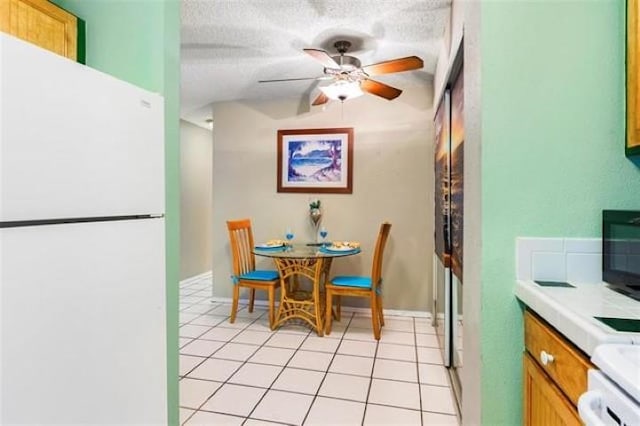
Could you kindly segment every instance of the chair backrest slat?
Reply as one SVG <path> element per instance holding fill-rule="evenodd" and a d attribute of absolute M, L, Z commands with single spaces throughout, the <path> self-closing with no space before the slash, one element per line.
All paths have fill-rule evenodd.
<path fill-rule="evenodd" d="M 373 260 L 371 277 L 372 283 L 372 290 L 375 292 L 379 284 L 382 277 L 382 271 L 383 255 L 384 251 L 388 238 L 391 227 L 391 225 L 388 221 L 381 224 L 374 252 L 374 256 Z"/>
<path fill-rule="evenodd" d="M 233 269 L 234 275 L 239 276 L 255 269 L 255 257 L 252 252 L 254 244 L 250 218 L 238 220 L 227 221 L 233 264 Z"/>

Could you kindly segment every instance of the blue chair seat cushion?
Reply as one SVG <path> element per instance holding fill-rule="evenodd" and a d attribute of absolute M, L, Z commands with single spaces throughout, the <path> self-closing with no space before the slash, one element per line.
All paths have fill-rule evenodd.
<path fill-rule="evenodd" d="M 367 289 L 371 289 L 371 278 L 363 276 L 338 276 L 331 279 L 332 284 L 336 286 L 353 287 Z"/>
<path fill-rule="evenodd" d="M 254 270 L 249 272 L 248 272 L 239 276 L 239 279 L 244 280 L 269 281 L 279 279 L 279 273 L 274 270 Z"/>

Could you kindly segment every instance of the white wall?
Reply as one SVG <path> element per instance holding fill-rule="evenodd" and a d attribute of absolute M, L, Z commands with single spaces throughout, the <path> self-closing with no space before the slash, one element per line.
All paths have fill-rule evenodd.
<path fill-rule="evenodd" d="M 329 239 L 356 240 L 362 242 L 363 254 L 335 261 L 332 270 L 334 274 L 369 274 L 375 240 L 380 223 L 388 219 L 393 225 L 384 261 L 385 307 L 393 309 L 428 310 L 431 303 L 431 258 L 433 251 L 433 146 L 434 134 L 432 119 L 433 91 L 431 85 L 408 88 L 399 98 L 390 102 L 368 94 L 342 104 L 332 102 L 326 109 L 316 108 L 310 113 L 297 116 L 299 100 L 264 102 L 227 102 L 213 105 L 213 114 L 215 121 L 213 183 L 214 204 L 213 217 L 213 251 L 214 295 L 230 298 L 232 289 L 230 278 L 231 268 L 226 220 L 251 217 L 256 241 L 282 237 L 287 226 L 293 228 L 298 242 L 311 241 L 313 233 L 308 217 L 308 199 L 317 196 L 322 202 L 324 216 L 323 225 L 329 230 Z M 354 139 L 353 194 L 285 194 L 276 192 L 276 135 L 278 129 L 354 127 Z M 258 258 L 260 267 L 272 267 L 270 261 Z"/>
<path fill-rule="evenodd" d="M 180 169 L 181 183 L 180 193 L 181 197 L 180 250 L 180 279 L 185 279 L 210 271 L 212 255 L 211 244 L 212 190 L 212 135 L 211 131 L 182 120 L 180 124 L 180 135 L 181 165 Z"/>

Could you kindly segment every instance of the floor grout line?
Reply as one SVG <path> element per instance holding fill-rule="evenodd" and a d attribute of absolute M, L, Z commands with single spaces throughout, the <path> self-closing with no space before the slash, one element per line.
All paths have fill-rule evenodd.
<path fill-rule="evenodd" d="M 282 366 L 280 371 L 262 396 L 257 402 L 254 406 L 252 410 L 247 415 L 243 424 L 248 420 L 255 411 L 262 401 L 272 388 L 272 387 L 287 367 L 295 355 L 300 349 L 301 347 L 308 338 L 311 333 L 310 331 L 294 350 L 294 352 L 291 356 L 287 361 L 284 366 Z M 264 342 L 263 346 L 276 335 L 276 333 Z"/>
<path fill-rule="evenodd" d="M 372 365 L 371 373 L 369 379 L 369 384 L 365 401 L 365 405 L 363 415 L 361 426 L 362 425 L 364 426 L 364 424 L 366 417 L 367 409 L 369 405 L 369 401 L 375 368 L 377 356 L 377 354 L 379 347 L 379 342 L 377 342 Z M 380 332 L 382 333 L 382 329 Z"/>
<path fill-rule="evenodd" d="M 244 363 L 241 363 L 227 378 L 224 382 L 215 381 L 218 383 L 222 383 L 209 397 L 204 400 L 189 418 L 185 420 L 184 424 L 199 411 L 207 411 L 205 410 L 201 410 L 202 407 L 222 389 L 229 379 L 234 375 L 243 367 Z M 207 357 L 199 364 L 182 377 L 184 379 L 200 365 L 202 365 L 208 359 L 216 359 L 211 357 L 230 343 L 232 342 L 229 340 L 219 348 Z M 244 329 L 240 329 L 238 333 L 234 334 L 230 339 L 232 339 L 239 335 Z M 264 313 L 262 315 L 255 319 L 252 323 L 260 319 Z M 250 357 L 257 352 L 258 348 Z M 229 415 L 229 413 L 225 413 L 223 414 Z"/>
<path fill-rule="evenodd" d="M 242 387 L 264 390 L 266 391 L 271 390 L 305 396 L 312 396 L 326 398 L 339 401 L 344 401 L 385 407 L 402 409 L 412 411 L 422 411 L 435 413 L 452 416 L 456 415 L 439 411 L 428 410 L 424 410 L 402 406 L 373 402 L 364 402 L 361 400 L 324 395 L 320 395 L 319 393 L 313 394 L 290 390 L 276 389 L 271 387 L 267 388 L 255 385 L 233 383 L 229 382 L 223 382 L 197 378 L 188 378 L 186 379 L 208 382 L 220 383 L 221 385 L 226 384 Z M 191 410 L 196 410 L 212 412 L 216 412 L 217 411 L 204 409 L 200 408 L 196 409 L 192 407 L 180 406 L 180 408 Z M 237 414 L 223 413 L 238 416 Z M 211 398 L 207 398 L 208 401 Z M 318 387 L 320 388 L 322 384 Z M 214 394 L 218 391 L 216 390 Z"/>
<path fill-rule="evenodd" d="M 419 402 L 420 414 L 421 424 L 424 424 L 424 420 L 422 398 L 422 390 L 420 372 L 419 361 L 418 356 L 417 335 L 416 331 L 417 327 L 415 323 L 415 317 L 414 319 L 414 332 L 415 346 L 414 351 L 415 349 L 416 364 L 415 362 L 418 385 L 418 390 Z"/>
<path fill-rule="evenodd" d="M 428 412 L 457 418 L 448 413 L 423 409 L 422 396 L 422 385 L 444 388 L 451 388 L 440 384 L 422 383 L 420 376 L 420 364 L 437 365 L 444 368 L 443 364 L 430 362 L 421 363 L 418 354 L 420 348 L 437 350 L 440 348 L 428 346 L 418 346 L 418 334 L 429 335 L 433 333 L 418 333 L 417 317 L 402 317 L 402 321 L 410 323 L 414 327 L 412 331 L 385 328 L 388 334 L 397 333 L 413 334 L 413 343 L 372 341 L 366 338 L 355 339 L 349 333 L 359 333 L 358 337 L 366 337 L 361 333 L 364 329 L 362 320 L 371 318 L 356 312 L 349 312 L 349 319 L 341 333 L 339 338 L 324 336 L 339 342 L 331 352 L 322 350 L 303 348 L 303 345 L 316 335 L 309 330 L 302 332 L 296 331 L 289 333 L 280 329 L 273 331 L 259 327 L 249 328 L 264 320 L 266 310 L 256 317 L 236 317 L 242 321 L 247 321 L 240 327 L 228 327 L 229 315 L 218 315 L 226 303 L 212 302 L 210 308 L 204 312 L 191 312 L 187 309 L 203 305 L 208 296 L 194 296 L 180 312 L 185 314 L 186 321 L 179 326 L 192 325 L 208 328 L 196 337 L 179 336 L 187 341 L 180 349 L 198 341 L 218 342 L 222 345 L 207 356 L 180 353 L 180 356 L 188 356 L 203 359 L 181 376 L 180 380 L 186 379 L 218 383 L 219 387 L 200 404 L 197 409 L 179 406 L 190 412 L 180 424 L 185 424 L 199 412 L 231 416 L 242 420 L 243 425 L 251 420 L 266 421 L 275 424 L 289 424 L 271 420 L 252 417 L 258 407 L 270 391 L 275 391 L 313 397 L 300 424 L 307 422 L 312 409 L 319 397 L 340 401 L 348 401 L 364 405 L 361 422 L 364 426 L 368 406 L 377 406 L 419 412 L 420 422 L 424 424 L 424 413 Z M 376 379 L 404 383 L 410 383 L 418 386 L 419 408 L 416 409 L 381 403 L 373 403 L 369 401 L 371 393 L 377 360 L 384 360 L 415 365 L 417 377 L 415 381 L 384 378 Z M 368 386 L 365 401 L 321 395 L 320 391 L 338 355 L 373 360 L 369 376 L 350 373 L 334 373 L 337 375 L 364 378 L 368 379 Z M 246 416 L 202 408 L 227 384 L 243 387 L 259 389 L 265 391 Z M 292 368 L 322 373 L 322 379 L 313 394 L 292 390 L 274 389 L 274 385 L 286 370 Z M 279 371 L 268 387 L 229 382 L 247 364 L 262 366 L 279 367 Z M 223 381 L 188 376 L 196 369 L 209 359 L 224 361 L 237 362 L 240 364 Z M 331 355 L 328 365 L 320 370 L 312 368 L 307 365 L 292 367 L 291 362 L 301 351 Z M 262 349 L 279 349 L 292 351 L 284 364 L 255 361 L 250 360 Z M 368 356 L 349 354 L 338 354 L 344 341 L 366 343 L 376 343 L 373 356 Z M 215 357 L 225 348 L 231 347 L 229 343 L 241 345 L 255 346 L 254 350 L 242 360 L 230 358 Z M 277 335 L 304 336 L 295 347 L 269 346 L 269 342 Z M 246 331 L 272 334 L 258 345 L 254 342 L 234 342 L 233 340 Z M 406 349 L 391 348 L 392 351 L 400 351 L 389 355 L 379 356 L 381 343 L 403 347 L 413 347 L 415 361 L 407 360 Z M 190 286 L 193 291 L 183 295 L 187 297 L 206 290 L 211 284 L 211 278 L 204 279 L 204 285 L 200 280 L 180 288 L 181 293 Z M 236 330 L 233 333 L 229 332 L 229 337 L 218 340 L 202 338 L 203 336 L 215 329 Z M 199 320 L 204 322 L 205 318 L 215 325 L 193 323 Z M 239 312 L 246 312 L 248 305 L 243 305 Z M 403 338 L 402 334 L 398 334 L 398 339 Z M 385 317 L 386 320 L 395 318 Z M 210 312 L 218 310 L 214 314 Z"/>
<path fill-rule="evenodd" d="M 339 349 L 342 343 L 344 335 L 350 324 L 353 319 L 353 314 L 351 314 L 349 321 L 345 328 L 345 332 L 343 333 L 337 346 L 334 352 L 333 352 L 331 360 L 327 366 L 322 379 L 309 406 L 301 424 L 304 425 L 311 411 L 321 389 L 327 376 Z"/>

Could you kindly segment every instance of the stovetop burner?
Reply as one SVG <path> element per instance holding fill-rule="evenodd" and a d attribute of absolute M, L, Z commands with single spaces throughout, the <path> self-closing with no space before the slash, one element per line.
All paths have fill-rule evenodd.
<path fill-rule="evenodd" d="M 609 288 L 618 293 L 640 302 L 640 292 L 633 292 L 622 288 L 609 285 Z"/>
<path fill-rule="evenodd" d="M 561 287 L 574 288 L 576 287 L 566 282 L 554 281 L 547 281 L 535 280 L 534 282 L 539 285 L 545 287 Z"/>
<path fill-rule="evenodd" d="M 596 319 L 617 331 L 622 332 L 640 332 L 640 319 L 613 318 L 609 317 L 593 317 Z"/>

